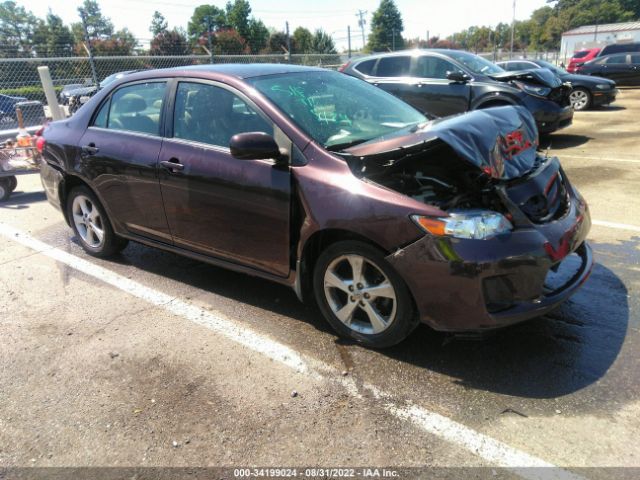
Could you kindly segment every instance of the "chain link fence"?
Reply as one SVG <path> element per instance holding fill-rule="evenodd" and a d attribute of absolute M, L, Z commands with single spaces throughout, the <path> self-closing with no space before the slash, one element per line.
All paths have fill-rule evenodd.
<path fill-rule="evenodd" d="M 61 105 L 66 105 L 68 98 L 65 92 L 94 86 L 93 70 L 98 82 L 115 73 L 136 70 L 179 67 L 193 65 L 228 63 L 287 63 L 336 69 L 348 60 L 347 54 L 285 54 L 251 55 L 241 55 L 186 55 L 164 56 L 156 55 L 142 56 L 98 56 L 93 58 L 93 68 L 89 57 L 20 58 L 8 59 L 0 59 L 0 130 L 14 129 L 18 126 L 17 122 L 16 107 L 22 111 L 26 126 L 41 124 L 46 113 L 44 105 L 46 101 L 37 68 L 41 66 L 48 66 Z M 486 53 L 477 53 L 485 58 L 495 62 L 512 58 L 543 59 L 557 64 L 560 52 L 519 52 L 495 51 Z"/>
<path fill-rule="evenodd" d="M 62 105 L 66 105 L 68 97 L 63 93 L 94 86 L 93 71 L 90 57 L 55 57 L 53 58 L 28 58 L 0 59 L 0 130 L 15 129 L 17 125 L 16 107 L 23 110 L 25 126 L 41 124 L 46 111 L 44 107 L 46 101 L 37 68 L 41 66 L 48 66 L 56 92 Z M 247 55 L 234 55 L 126 56 L 99 56 L 93 58 L 93 64 L 98 82 L 115 73 L 126 71 L 177 67 L 194 65 L 228 63 L 286 63 L 337 69 L 342 63 L 347 61 L 347 56 L 338 54 L 297 54 Z M 35 102 L 41 102 L 39 110 Z"/>

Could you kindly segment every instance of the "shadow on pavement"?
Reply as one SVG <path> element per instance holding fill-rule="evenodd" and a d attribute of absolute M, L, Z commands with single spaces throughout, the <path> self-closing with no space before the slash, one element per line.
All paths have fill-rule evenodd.
<path fill-rule="evenodd" d="M 35 192 L 24 193 L 16 189 L 11 195 L 9 199 L 4 201 L 5 202 L 0 202 L 0 208 L 12 209 L 16 210 L 29 208 L 28 204 L 39 202 L 46 200 L 46 196 L 43 191 Z"/>
<path fill-rule="evenodd" d="M 405 341 L 395 347 L 377 353 L 394 360 L 450 376 L 463 387 L 528 398 L 554 398 L 581 390 L 602 378 L 617 358 L 627 334 L 629 311 L 627 288 L 618 275 L 604 265 L 596 264 L 590 278 L 579 292 L 562 306 L 547 316 L 497 331 L 479 341 L 471 341 L 433 331 L 422 325 Z M 114 262 L 137 268 L 239 302 L 310 324 L 319 331 L 334 335 L 315 307 L 301 304 L 292 290 L 282 285 L 219 268 L 170 253 L 132 243 Z M 273 332 L 276 338 L 296 338 L 297 332 L 289 325 L 286 331 Z M 336 344 L 349 349 L 350 342 L 336 339 Z M 309 342 L 308 335 L 302 341 Z"/>
<path fill-rule="evenodd" d="M 585 144 L 594 138 L 584 135 L 562 134 L 557 134 L 541 136 L 540 141 L 540 147 L 543 151 L 549 148 L 556 150 L 577 147 Z"/>

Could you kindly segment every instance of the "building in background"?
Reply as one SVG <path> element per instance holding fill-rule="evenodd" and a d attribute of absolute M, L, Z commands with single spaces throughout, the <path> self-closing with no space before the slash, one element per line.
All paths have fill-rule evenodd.
<path fill-rule="evenodd" d="M 566 65 L 575 51 L 587 48 L 601 48 L 608 44 L 623 43 L 640 42 L 640 22 L 629 22 L 624 23 L 593 25 L 582 26 L 572 30 L 562 33 L 560 57 Z"/>

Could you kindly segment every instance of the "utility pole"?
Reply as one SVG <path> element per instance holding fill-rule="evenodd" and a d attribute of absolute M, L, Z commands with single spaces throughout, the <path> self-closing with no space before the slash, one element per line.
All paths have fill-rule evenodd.
<path fill-rule="evenodd" d="M 285 23 L 286 28 L 286 32 L 287 52 L 287 59 L 290 64 L 291 61 L 291 45 L 290 36 L 289 23 L 287 20 Z"/>
<path fill-rule="evenodd" d="M 214 64 L 214 59 L 212 41 L 212 25 L 211 18 L 210 16 L 206 16 L 207 27 L 208 37 L 208 42 L 210 58 L 210 64 Z"/>
<path fill-rule="evenodd" d="M 350 26 L 347 27 L 348 37 L 348 58 L 351 58 L 351 33 Z"/>
<path fill-rule="evenodd" d="M 395 43 L 396 31 L 394 27 L 392 30 L 392 51 L 395 51 Z"/>
<path fill-rule="evenodd" d="M 358 10 L 357 14 L 355 15 L 359 18 L 358 23 L 358 24 L 361 30 L 363 47 L 364 50 L 365 44 L 365 37 L 364 28 L 366 24 L 366 19 L 363 17 L 369 12 L 367 11 Z"/>
<path fill-rule="evenodd" d="M 430 48 L 430 34 L 429 30 L 427 30 L 426 35 L 426 48 Z"/>
<path fill-rule="evenodd" d="M 88 32 L 87 19 L 87 15 L 85 10 L 81 8 L 80 12 L 85 40 L 91 69 L 92 73 L 92 77 L 94 84 L 99 88 L 96 70 L 89 36 Z"/>
<path fill-rule="evenodd" d="M 516 4 L 516 0 L 513 0 L 513 12 L 511 30 L 510 54 L 509 58 L 511 59 L 513 55 L 514 43 L 515 20 Z"/>

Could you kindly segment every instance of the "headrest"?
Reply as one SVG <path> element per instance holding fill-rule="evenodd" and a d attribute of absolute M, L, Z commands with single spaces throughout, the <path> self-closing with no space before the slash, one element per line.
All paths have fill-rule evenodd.
<path fill-rule="evenodd" d="M 117 101 L 115 110 L 119 113 L 138 113 L 144 111 L 147 107 L 146 102 L 143 97 L 137 94 L 132 93 L 128 93 L 124 95 Z"/>

